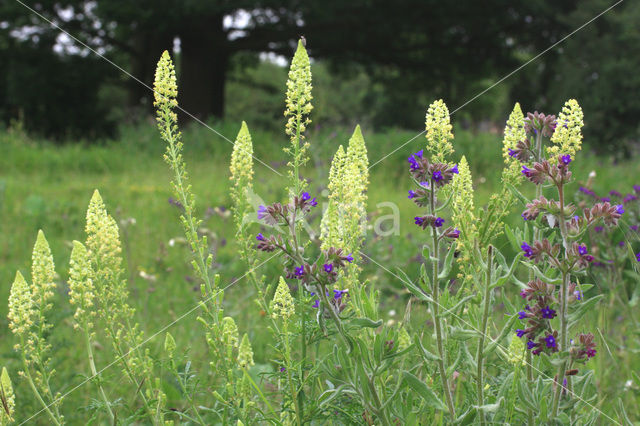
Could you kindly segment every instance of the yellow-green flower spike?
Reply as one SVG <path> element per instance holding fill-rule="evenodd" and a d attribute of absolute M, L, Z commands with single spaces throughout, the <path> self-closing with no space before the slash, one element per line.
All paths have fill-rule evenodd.
<path fill-rule="evenodd" d="M 525 346 L 523 340 L 515 337 L 511 339 L 510 344 L 508 348 L 507 357 L 509 362 L 515 366 L 523 366 L 525 363 Z"/>
<path fill-rule="evenodd" d="M 308 158 L 306 154 L 309 145 L 305 140 L 304 133 L 311 122 L 309 115 L 313 107 L 311 103 L 312 98 L 312 78 L 309 58 L 302 40 L 300 40 L 290 66 L 287 83 L 286 98 L 286 107 L 283 115 L 287 118 L 285 133 L 291 138 L 291 146 L 283 150 L 293 158 L 289 161 L 290 172 L 289 170 L 290 183 L 289 192 L 297 196 L 307 183 L 299 180 L 299 168 L 307 162 Z"/>
<path fill-rule="evenodd" d="M 280 318 L 286 321 L 295 314 L 295 309 L 294 300 L 290 293 L 289 288 L 283 277 L 280 277 L 278 286 L 271 304 L 272 316 L 275 319 Z"/>
<path fill-rule="evenodd" d="M 361 185 L 363 189 L 361 190 L 365 191 L 369 182 L 369 164 L 365 142 L 360 126 L 357 125 L 349 141 L 347 152 L 347 160 L 356 164 L 362 179 Z"/>
<path fill-rule="evenodd" d="M 519 103 L 516 103 L 505 125 L 503 140 L 503 156 L 506 166 L 503 172 L 502 177 L 503 183 L 516 184 L 522 179 L 522 175 L 520 171 L 521 163 L 516 159 L 509 155 L 510 150 L 516 149 L 517 143 L 526 139 L 526 135 L 524 117 Z"/>
<path fill-rule="evenodd" d="M 238 357 L 237 361 L 240 368 L 245 369 L 250 367 L 254 365 L 253 353 L 250 341 L 247 334 L 245 333 L 240 344 L 238 352 Z"/>
<path fill-rule="evenodd" d="M 74 327 L 80 327 L 85 328 L 89 333 L 93 328 L 93 319 L 95 316 L 93 309 L 95 296 L 94 292 L 93 273 L 86 247 L 78 241 L 74 241 L 70 261 L 69 282 L 68 280 L 70 303 L 77 308 L 74 315 L 75 322 Z"/>
<path fill-rule="evenodd" d="M 171 357 L 173 357 L 173 355 L 176 349 L 176 344 L 175 340 L 171 334 L 171 333 L 167 332 L 165 337 L 164 348 L 165 352 Z"/>
<path fill-rule="evenodd" d="M 228 359 L 231 359 L 234 349 L 238 348 L 239 340 L 239 334 L 237 326 L 233 318 L 228 316 L 223 318 L 222 323 L 222 335 L 223 345 L 225 346 Z"/>
<path fill-rule="evenodd" d="M 468 163 L 465 156 L 462 157 L 458 164 L 459 173 L 453 177 L 451 186 L 452 198 L 452 219 L 454 226 L 460 230 L 460 236 L 457 241 L 457 245 L 460 252 L 458 259 L 460 266 L 460 273 L 459 278 L 465 281 L 471 281 L 476 266 L 473 260 L 474 253 L 473 252 L 478 238 L 477 221 L 473 199 L 474 195 L 472 177 Z"/>
<path fill-rule="evenodd" d="M 15 397 L 10 377 L 6 368 L 3 366 L 0 378 L 0 395 L 2 398 L 2 405 L 0 408 L 0 425 L 4 426 L 13 422 L 13 416 L 15 408 Z"/>
<path fill-rule="evenodd" d="M 162 54 L 156 68 L 154 84 L 154 106 L 158 107 L 167 106 L 172 108 L 178 105 L 176 100 L 178 93 L 175 69 L 170 56 L 166 49 Z"/>
<path fill-rule="evenodd" d="M 582 137 L 581 130 L 583 126 L 583 112 L 576 99 L 570 99 L 564 105 L 558 116 L 556 127 L 551 139 L 554 145 L 547 148 L 547 152 L 549 156 L 565 155 L 567 154 L 574 156 L 581 149 Z"/>
<path fill-rule="evenodd" d="M 108 215 L 105 206 L 98 190 L 95 190 L 88 207 L 86 218 L 86 231 L 87 235 L 86 246 L 91 252 L 96 265 L 95 274 L 96 279 L 108 282 L 117 279 L 121 271 L 121 247 L 118 227 L 114 219 Z"/>
<path fill-rule="evenodd" d="M 236 223 L 236 235 L 241 244 L 242 250 L 246 250 L 250 244 L 248 236 L 244 233 L 244 219 L 249 212 L 250 206 L 248 195 L 252 189 L 253 169 L 253 149 L 251 136 L 245 122 L 243 121 L 239 132 L 236 138 L 231 158 L 230 170 L 231 174 L 230 178 L 232 185 L 230 193 L 233 203 L 233 209 L 234 219 Z"/>
<path fill-rule="evenodd" d="M 452 131 L 452 126 L 450 123 L 450 115 L 447 107 L 442 99 L 435 101 L 429 106 L 425 123 L 426 129 L 427 149 L 431 154 L 431 160 L 435 162 L 445 162 L 446 158 L 454 152 L 453 146 L 451 141 L 454 137 Z"/>
<path fill-rule="evenodd" d="M 12 285 L 8 301 L 8 310 L 9 327 L 14 334 L 21 336 L 26 335 L 34 324 L 34 318 L 36 314 L 30 288 L 22 275 L 18 270 Z"/>
<path fill-rule="evenodd" d="M 49 245 L 42 230 L 39 230 L 33 250 L 32 257 L 32 279 L 31 290 L 34 301 L 40 305 L 40 309 L 44 312 L 50 308 L 49 300 L 53 297 L 56 285 L 54 281 L 55 272 L 53 259 Z"/>

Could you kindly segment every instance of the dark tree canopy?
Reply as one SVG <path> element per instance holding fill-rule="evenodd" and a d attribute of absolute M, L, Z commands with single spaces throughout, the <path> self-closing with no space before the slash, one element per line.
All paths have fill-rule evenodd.
<path fill-rule="evenodd" d="M 49 0 L 33 3 L 36 10 L 123 67 L 150 86 L 156 61 L 163 50 L 172 48 L 175 39 L 180 39 L 180 52 L 177 58 L 181 106 L 201 119 L 224 116 L 225 86 L 237 56 L 270 52 L 289 57 L 299 36 L 305 34 L 311 56 L 329 62 L 335 72 L 348 72 L 353 64 L 363 65 L 375 84 L 385 87 L 385 113 L 377 117 L 377 125 L 416 125 L 422 118 L 424 106 L 432 97 L 443 97 L 454 108 L 606 8 L 606 0 L 552 2 L 474 1 L 446 2 L 431 0 L 326 0 L 318 1 L 270 0 L 152 0 Z M 0 113 L 5 121 L 22 111 L 27 125 L 48 134 L 107 130 L 100 101 L 106 89 L 125 91 L 129 109 L 150 110 L 151 91 L 116 70 L 76 44 L 70 53 L 54 53 L 52 49 L 60 33 L 19 4 L 6 1 L 0 8 L 0 53 L 7 59 L 0 64 Z M 525 109 L 545 108 L 555 112 L 564 98 L 574 97 L 594 109 L 595 125 L 608 128 L 599 138 L 637 138 L 637 124 L 631 124 L 640 106 L 629 94 L 640 87 L 640 81 L 630 74 L 640 62 L 639 55 L 619 55 L 621 45 L 633 51 L 638 44 L 638 5 L 624 3 L 507 81 L 514 99 L 522 100 Z M 618 114 L 622 124 L 608 127 L 602 121 L 616 105 L 624 108 Z M 465 109 L 481 113 L 487 106 L 479 101 Z M 628 73 L 624 83 L 618 76 Z M 65 105 L 55 112 L 53 105 Z"/>

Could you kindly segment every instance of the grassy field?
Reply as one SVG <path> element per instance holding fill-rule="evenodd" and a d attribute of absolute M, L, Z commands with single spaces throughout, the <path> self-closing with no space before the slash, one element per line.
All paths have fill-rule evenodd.
<path fill-rule="evenodd" d="M 89 145 L 81 144 L 54 145 L 9 132 L 0 133 L 0 263 L 0 300 L 6 302 L 15 271 L 29 272 L 31 251 L 38 229 L 43 229 L 52 248 L 59 280 L 52 337 L 54 365 L 76 360 L 77 370 L 60 369 L 54 379 L 55 388 L 63 392 L 82 380 L 87 371 L 84 356 L 75 347 L 80 344 L 69 323 L 72 311 L 66 299 L 69 254 L 72 240 L 84 240 L 85 210 L 94 189 L 99 189 L 110 212 L 120 223 L 133 306 L 148 336 L 196 305 L 200 294 L 189 266 L 189 251 L 183 242 L 178 209 L 170 203 L 169 171 L 162 159 L 164 145 L 151 125 L 123 129 L 121 140 Z M 245 272 L 235 253 L 232 220 L 229 213 L 228 168 L 232 144 L 198 125 L 185 131 L 185 156 L 201 215 L 215 255 L 214 268 L 222 277 L 223 286 L 233 282 Z M 399 234 L 386 237 L 368 235 L 364 252 L 384 265 L 400 266 L 414 276 L 418 268 L 421 243 L 414 234 L 415 205 L 407 200 L 408 177 L 405 157 L 425 145 L 422 135 L 372 168 L 369 201 L 370 223 L 393 212 L 384 202 L 395 203 L 399 213 Z M 629 417 L 639 419 L 638 383 L 625 387 L 633 371 L 640 370 L 640 360 L 628 338 L 638 340 L 637 332 L 616 306 L 603 305 L 590 318 L 606 339 L 595 361 L 596 376 L 602 395 L 601 408 L 610 413 L 616 410 L 618 397 L 623 398 Z M 501 135 L 455 129 L 456 157 L 466 155 L 474 176 L 476 205 L 483 205 L 499 182 L 501 169 Z M 576 189 L 592 170 L 597 170 L 594 190 L 603 194 L 613 188 L 624 193 L 640 182 L 637 159 L 614 165 L 610 160 L 584 152 L 572 165 Z M 266 371 L 272 368 L 267 355 L 269 341 L 260 338 L 263 323 L 255 323 L 253 293 L 248 284 L 240 279 L 225 292 L 226 313 L 235 317 L 241 328 L 251 334 L 257 363 Z M 332 153 L 347 141 L 352 129 L 333 131 L 322 129 L 310 133 L 312 163 L 304 174 L 310 181 L 310 192 L 326 201 L 326 178 Z M 364 275 L 383 292 L 382 307 L 388 320 L 403 317 L 405 291 L 396 278 L 372 263 L 365 265 Z M 206 365 L 206 346 L 194 312 L 171 328 L 179 347 L 188 347 L 196 368 Z M 256 156 L 278 172 L 285 175 L 284 135 L 252 131 Z M 393 130 L 372 135 L 363 128 L 371 165 L 413 137 L 417 132 Z M 256 165 L 256 194 L 268 203 L 283 199 L 285 178 L 264 166 Z M 19 368 L 6 320 L 7 305 L 0 303 L 0 363 L 15 373 Z M 64 411 L 70 423 L 91 403 L 89 393 L 80 390 L 67 398 Z M 24 383 L 14 378 L 21 414 L 38 410 Z M 228 122 L 213 126 L 233 141 L 240 124 Z M 263 266 L 266 276 L 278 276 L 278 259 Z M 97 351 L 99 365 L 108 364 L 109 354 Z M 509 220 L 513 223 L 520 221 L 520 205 Z M 163 342 L 162 334 L 149 344 L 157 349 Z M 116 377 L 120 373 L 116 367 L 106 374 Z"/>

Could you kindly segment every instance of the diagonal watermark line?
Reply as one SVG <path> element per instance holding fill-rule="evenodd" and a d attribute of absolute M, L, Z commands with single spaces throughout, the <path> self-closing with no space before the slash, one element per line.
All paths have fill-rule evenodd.
<path fill-rule="evenodd" d="M 61 32 L 67 35 L 76 42 L 89 50 L 113 66 L 126 75 L 152 92 L 156 93 L 154 89 L 147 84 L 124 69 L 97 51 L 50 20 L 20 0 L 14 0 L 18 3 Z M 225 140 L 234 146 L 234 142 L 210 126 L 194 115 L 178 105 L 177 109 Z M 252 154 L 253 159 L 278 175 L 283 176 L 282 174 Z"/>
<path fill-rule="evenodd" d="M 145 345 L 159 335 L 164 332 L 183 319 L 187 317 L 200 308 L 200 304 L 208 302 L 218 296 L 251 273 L 265 264 L 281 253 L 276 253 L 254 267 L 248 270 L 246 273 L 212 295 L 200 301 L 194 306 L 169 323 L 167 324 L 122 355 L 118 357 L 98 371 L 95 375 L 90 376 L 56 399 L 51 403 L 30 416 L 18 425 L 21 426 L 32 420 L 47 409 L 51 407 L 81 387 L 102 374 L 106 370 L 113 366 L 139 348 Z"/>
<path fill-rule="evenodd" d="M 479 330 L 471 324 L 450 310 L 446 310 L 444 306 L 439 303 L 436 304 L 440 307 L 444 309 L 463 323 L 489 340 L 504 351 L 508 351 L 508 348 L 502 345 L 495 339 Z M 588 406 L 597 411 L 605 417 L 617 424 L 621 426 L 623 425 L 593 405 L 588 402 L 571 390 L 564 388 L 570 393 Z M 401 281 L 401 282 L 406 283 L 406 281 L 369 256 L 360 251 L 360 255 L 366 258 L 388 273 Z M 533 365 L 524 360 L 525 364 L 528 365 L 538 373 L 549 379 L 554 380 L 552 377 L 547 375 L 542 371 Z"/>
<path fill-rule="evenodd" d="M 449 113 L 450 116 L 474 101 L 521 70 L 563 42 L 605 14 L 625 0 L 620 0 L 615 3 L 579 27 L 532 58 L 517 68 L 501 78 L 490 86 L 477 94 Z M 419 133 L 404 143 L 369 166 L 369 170 L 410 143 L 418 137 L 424 134 L 427 130 L 424 130 Z"/>

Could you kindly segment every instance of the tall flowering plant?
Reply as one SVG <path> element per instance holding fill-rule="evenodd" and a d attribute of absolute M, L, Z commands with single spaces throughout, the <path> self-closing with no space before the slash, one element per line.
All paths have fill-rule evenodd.
<path fill-rule="evenodd" d="M 569 401 L 575 396 L 572 387 L 571 377 L 578 373 L 577 364 L 583 363 L 596 354 L 596 346 L 593 334 L 579 332 L 574 335 L 580 327 L 578 320 L 598 298 L 586 302 L 584 292 L 588 287 L 580 284 L 580 277 L 584 275 L 594 259 L 586 245 L 582 241 L 590 228 L 598 225 L 615 226 L 623 212 L 622 207 L 605 201 L 580 211 L 567 199 L 566 188 L 572 177 L 570 166 L 581 146 L 582 111 L 575 100 L 569 100 L 557 118 L 538 113 L 529 114 L 525 126 L 527 133 L 535 138 L 536 144 L 532 146 L 530 137 L 521 141 L 508 153 L 521 162 L 521 174 L 537 187 L 537 197 L 526 204 L 526 209 L 522 214 L 523 219 L 533 224 L 535 231 L 533 241 L 521 241 L 520 247 L 532 274 L 529 281 L 521 290 L 520 294 L 526 303 L 519 316 L 524 326 L 516 330 L 517 336 L 525 339 L 527 349 L 532 356 L 544 354 L 552 358 L 558 367 L 554 385 L 550 419 L 559 419 L 562 395 Z M 547 198 L 542 194 L 543 185 L 547 185 L 555 190 L 557 199 Z M 549 136 L 553 145 L 546 149 L 547 157 L 542 149 L 541 136 Z M 567 409 L 571 404 L 564 404 Z"/>

